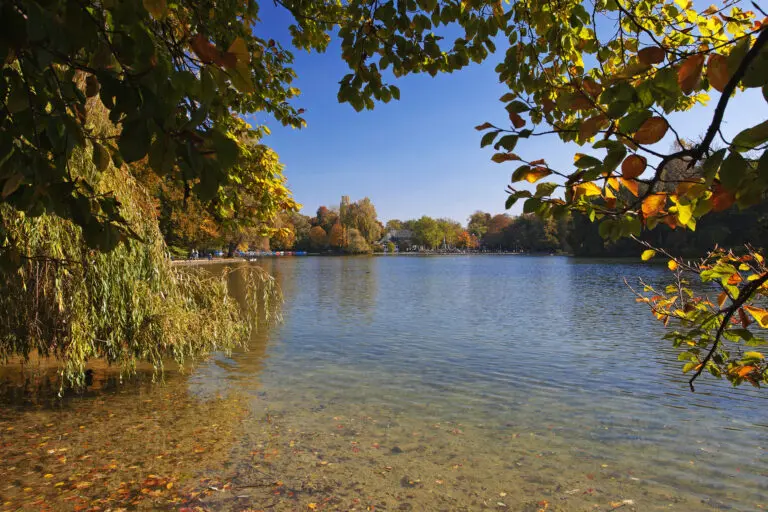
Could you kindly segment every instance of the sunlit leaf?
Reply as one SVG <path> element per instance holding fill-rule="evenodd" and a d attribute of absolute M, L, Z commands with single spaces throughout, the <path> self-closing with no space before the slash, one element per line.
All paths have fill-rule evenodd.
<path fill-rule="evenodd" d="M 685 95 L 690 94 L 699 83 L 705 57 L 703 54 L 688 56 L 678 70 L 678 84 Z"/>
<path fill-rule="evenodd" d="M 641 155 L 631 154 L 622 163 L 622 177 L 626 179 L 635 179 L 643 173 L 647 165 L 647 159 Z"/>
<path fill-rule="evenodd" d="M 651 249 L 649 249 L 642 252 L 641 257 L 642 261 L 647 261 L 654 257 L 656 255 L 656 251 Z"/>
<path fill-rule="evenodd" d="M 666 54 L 663 48 L 656 46 L 641 49 L 638 53 L 638 58 L 641 63 L 650 65 L 659 63 L 663 62 Z"/>
<path fill-rule="evenodd" d="M 644 217 L 646 218 L 659 215 L 664 211 L 664 207 L 668 196 L 664 193 L 655 193 L 647 196 L 642 203 L 642 212 Z"/>
<path fill-rule="evenodd" d="M 668 129 L 668 123 L 664 118 L 656 116 L 650 118 L 642 124 L 639 130 L 634 134 L 633 139 L 639 144 L 653 144 L 660 141 L 664 136 Z"/>
<path fill-rule="evenodd" d="M 745 305 L 743 308 L 749 313 L 762 328 L 768 328 L 768 310 L 749 305 Z"/>
<path fill-rule="evenodd" d="M 730 79 L 730 75 L 726 57 L 718 54 L 711 54 L 708 60 L 706 76 L 710 84 L 718 91 L 722 92 Z"/>

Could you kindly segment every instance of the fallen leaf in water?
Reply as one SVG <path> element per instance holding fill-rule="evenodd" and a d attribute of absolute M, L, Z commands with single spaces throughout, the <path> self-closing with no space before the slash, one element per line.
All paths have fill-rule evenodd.
<path fill-rule="evenodd" d="M 54 475 L 49 473 L 44 475 L 44 478 L 48 479 L 53 478 Z"/>
<path fill-rule="evenodd" d="M 500 491 L 499 496 L 504 497 L 508 494 L 505 492 L 501 492 Z"/>
<path fill-rule="evenodd" d="M 308 505 L 308 509 L 312 510 L 316 510 L 317 508 L 317 504 L 315 503 L 309 503 Z"/>
<path fill-rule="evenodd" d="M 445 482 L 442 480 L 435 480 L 435 483 L 439 485 L 441 485 Z"/>

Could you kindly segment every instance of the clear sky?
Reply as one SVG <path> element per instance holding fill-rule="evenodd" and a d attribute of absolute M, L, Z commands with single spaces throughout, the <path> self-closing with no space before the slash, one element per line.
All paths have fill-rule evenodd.
<path fill-rule="evenodd" d="M 504 58 L 504 45 L 485 62 L 448 75 L 414 75 L 392 81 L 401 89 L 401 100 L 377 105 L 373 111 L 355 112 L 350 105 L 337 103 L 338 82 L 349 70 L 341 59 L 338 42 L 334 41 L 324 55 L 293 50 L 298 80 L 294 83 L 303 93 L 293 104 L 305 110 L 306 128 L 298 130 L 283 127 L 272 119 L 256 117 L 253 121 L 266 124 L 273 132 L 264 142 L 276 150 L 285 166 L 285 174 L 296 199 L 304 205 L 302 213 L 312 216 L 320 205 L 337 206 L 342 195 L 349 195 L 353 201 L 367 196 L 373 201 L 381 220 L 418 218 L 423 215 L 452 218 L 463 223 L 474 210 L 504 213 L 505 188 L 516 163 L 496 164 L 490 161 L 492 148 L 479 149 L 480 134 L 473 127 L 488 120 L 502 127 L 509 124 L 504 107 L 497 99 L 508 90 L 499 82 L 493 67 Z M 554 136 L 520 140 L 515 152 L 528 159 L 545 158 L 553 168 L 570 169 L 575 151 L 589 152 L 587 148 L 564 144 Z M 758 88 L 730 101 L 723 132 L 728 137 L 767 118 L 768 107 Z M 289 48 L 290 40 L 287 28 L 291 20 L 288 12 L 265 1 L 261 8 L 262 23 L 256 29 L 261 37 L 273 38 Z M 713 90 L 711 105 L 671 120 L 682 136 L 694 138 L 705 131 L 719 94 Z M 662 150 L 671 146 L 671 139 L 658 143 Z M 509 213 L 519 214 L 521 206 L 519 202 Z"/>

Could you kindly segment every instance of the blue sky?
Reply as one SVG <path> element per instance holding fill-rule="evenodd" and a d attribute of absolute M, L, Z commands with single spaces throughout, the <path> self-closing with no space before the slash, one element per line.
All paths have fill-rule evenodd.
<path fill-rule="evenodd" d="M 298 130 L 283 127 L 271 119 L 256 117 L 254 122 L 265 123 L 273 132 L 264 142 L 276 150 L 285 166 L 285 174 L 296 199 L 304 205 L 302 213 L 312 216 L 320 205 L 337 206 L 342 195 L 349 195 L 353 201 L 368 196 L 374 202 L 381 220 L 418 218 L 422 215 L 452 218 L 464 223 L 471 212 L 479 209 L 493 213 L 504 213 L 505 188 L 516 163 L 496 164 L 490 161 L 491 149 L 479 147 L 480 135 L 473 127 L 487 120 L 503 127 L 509 124 L 504 107 L 497 99 L 508 90 L 499 83 L 493 68 L 503 57 L 505 49 L 503 45 L 484 64 L 471 66 L 456 73 L 431 77 L 424 75 L 407 76 L 392 82 L 401 89 L 401 100 L 379 105 L 372 111 L 355 112 L 348 104 L 339 104 L 336 99 L 338 81 L 349 71 L 341 59 L 338 43 L 334 41 L 324 55 L 293 50 L 298 80 L 293 84 L 303 92 L 294 105 L 305 109 L 306 128 Z M 767 118 L 768 107 L 757 88 L 730 100 L 723 131 L 728 137 Z M 590 149 L 562 143 L 555 137 L 539 137 L 519 142 L 515 152 L 528 159 L 544 158 L 554 168 L 569 169 L 576 151 L 586 152 Z M 277 39 L 287 47 L 291 44 L 287 29 L 291 19 L 287 12 L 266 2 L 262 6 L 262 22 L 256 29 L 261 37 Z M 704 133 L 711 117 L 711 105 L 673 118 L 672 123 L 683 135 L 693 138 Z M 672 142 L 669 137 L 657 145 L 662 151 Z M 712 105 L 717 101 L 720 94 L 712 90 Z M 519 203 L 510 211 L 513 215 L 521 212 Z"/>

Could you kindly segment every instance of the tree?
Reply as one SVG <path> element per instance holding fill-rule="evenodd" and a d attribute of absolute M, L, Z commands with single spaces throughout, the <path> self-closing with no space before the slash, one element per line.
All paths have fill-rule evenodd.
<path fill-rule="evenodd" d="M 403 229 L 403 225 L 402 221 L 396 219 L 392 219 L 388 221 L 387 222 L 385 226 L 386 231 L 400 230 Z"/>
<path fill-rule="evenodd" d="M 471 215 L 468 220 L 467 230 L 478 238 L 482 238 L 488 230 L 488 225 L 491 219 L 491 214 L 477 210 Z"/>
<path fill-rule="evenodd" d="M 600 236 L 612 240 L 640 234 L 663 223 L 673 229 L 695 229 L 703 216 L 724 210 L 734 204 L 742 208 L 758 204 L 768 191 L 768 122 L 764 118 L 727 140 L 721 132 L 731 98 L 749 88 L 761 88 L 768 100 L 768 20 L 759 21 L 754 11 L 742 9 L 738 3 L 699 9 L 692 2 L 660 0 L 626 0 L 551 4 L 528 0 L 514 3 L 504 15 L 510 20 L 503 30 L 511 45 L 497 71 L 510 91 L 501 98 L 509 115 L 510 127 L 484 123 L 476 128 L 485 133 L 480 144 L 495 146 L 494 162 L 518 161 L 506 206 L 525 199 L 524 211 L 558 219 L 573 210 L 598 223 Z M 691 383 L 704 371 L 729 378 L 735 384 L 748 380 L 756 385 L 768 382 L 768 366 L 761 352 L 746 351 L 739 342 L 758 343 L 750 330 L 750 314 L 759 327 L 767 327 L 762 311 L 752 303 L 764 293 L 760 284 L 768 279 L 760 254 L 750 248 L 742 261 L 728 251 L 714 250 L 702 264 L 688 265 L 671 256 L 669 267 L 678 273 L 674 290 L 650 302 L 654 313 L 666 323 L 673 319 L 681 329 L 671 335 L 676 346 L 685 347 L 680 358 L 688 358 L 683 371 L 694 371 Z M 547 135 L 590 148 L 575 154 L 573 169 L 554 169 L 540 155 L 522 156 L 525 139 Z M 691 297 L 681 271 L 705 282 L 718 281 L 725 294 L 717 307 L 709 307 L 705 298 Z M 687 112 L 709 101 L 711 93 L 717 100 L 701 139 L 692 140 L 701 127 L 678 114 L 679 125 L 673 126 L 673 113 Z M 658 149 L 668 135 L 678 143 L 670 152 Z M 517 186 L 519 182 L 537 183 L 535 191 Z M 729 322 L 738 316 L 742 320 L 739 328 Z M 617 30 L 598 30 L 614 22 Z M 701 172 L 674 172 L 682 169 L 692 171 L 701 164 Z M 551 176 L 557 181 L 540 181 Z"/>
<path fill-rule="evenodd" d="M 367 197 L 359 201 L 352 203 L 348 206 L 346 214 L 342 221 L 347 228 L 358 230 L 368 243 L 372 243 L 381 239 L 381 226 L 377 219 L 377 215 L 374 204 Z"/>
<path fill-rule="evenodd" d="M 425 246 L 431 248 L 436 248 L 442 241 L 442 234 L 435 219 L 427 216 L 422 216 L 421 218 L 413 222 L 412 230 L 415 244 Z"/>
<path fill-rule="evenodd" d="M 349 231 L 349 243 L 345 249 L 348 252 L 352 254 L 363 254 L 372 252 L 370 246 L 362 234 L 356 228 L 351 228 Z"/>
<path fill-rule="evenodd" d="M 455 246 L 458 240 L 458 237 L 462 230 L 461 224 L 451 219 L 441 218 L 437 220 L 438 229 L 441 235 L 441 244 L 444 243 L 449 247 Z"/>
<path fill-rule="evenodd" d="M 326 247 L 328 242 L 327 241 L 328 237 L 325 231 L 322 227 L 318 226 L 313 226 L 310 230 L 309 235 L 311 247 L 316 250 L 321 249 Z"/>
<path fill-rule="evenodd" d="M 505 229 L 513 223 L 512 218 L 505 214 L 498 214 L 493 216 L 488 223 L 486 233 L 482 240 L 483 244 L 491 248 L 501 248 L 504 244 L 504 237 Z"/>
<path fill-rule="evenodd" d="M 169 359 L 183 364 L 201 357 L 213 350 L 230 350 L 247 342 L 256 324 L 258 307 L 278 298 L 272 277 L 254 267 L 239 268 L 250 290 L 244 308 L 227 295 L 227 276 L 218 277 L 205 272 L 171 266 L 157 221 L 154 199 L 126 167 L 107 163 L 94 194 L 108 194 L 121 205 L 126 224 L 141 240 L 130 238 L 106 253 L 89 249 L 86 232 L 72 221 L 48 213 L 30 217 L 5 204 L 0 204 L 0 230 L 3 234 L 3 256 L 16 255 L 17 261 L 3 259 L 0 276 L 0 360 L 15 357 L 27 358 L 33 353 L 58 359 L 62 386 L 84 384 L 86 365 L 94 357 L 119 366 L 124 373 L 134 372 L 138 362 L 149 362 L 158 373 Z M 95 172 L 95 165 L 83 148 L 73 150 L 70 169 L 74 177 Z M 92 102 L 88 115 L 94 125 L 109 128 L 104 110 Z"/>
<path fill-rule="evenodd" d="M 337 221 L 333 226 L 328 236 L 328 245 L 334 248 L 340 249 L 345 246 L 345 242 L 343 234 L 343 228 L 341 222 Z"/>
<path fill-rule="evenodd" d="M 472 234 L 465 230 L 462 230 L 459 234 L 457 238 L 456 246 L 460 248 L 473 249 L 477 249 L 479 246 L 479 241 L 476 235 Z"/>

